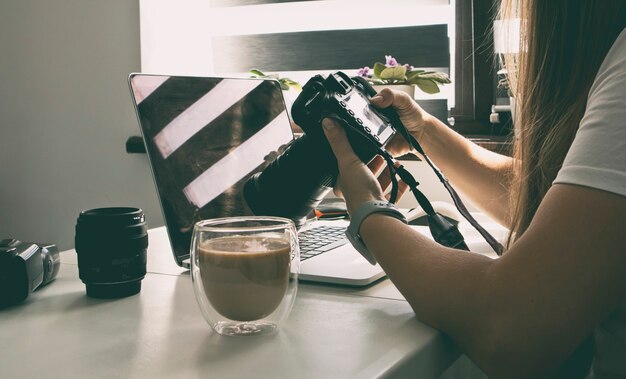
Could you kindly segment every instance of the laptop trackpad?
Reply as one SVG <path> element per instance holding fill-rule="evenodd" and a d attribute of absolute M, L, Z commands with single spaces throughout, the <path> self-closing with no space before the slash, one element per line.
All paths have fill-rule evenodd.
<path fill-rule="evenodd" d="M 379 265 L 374 266 L 367 262 L 349 243 L 310 259 L 301 262 L 300 279 L 302 280 L 358 286 L 367 285 L 385 276 L 385 273 Z"/>

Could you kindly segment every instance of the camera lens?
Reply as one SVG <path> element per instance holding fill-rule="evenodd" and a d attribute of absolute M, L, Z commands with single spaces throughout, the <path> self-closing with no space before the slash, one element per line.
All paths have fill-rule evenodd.
<path fill-rule="evenodd" d="M 75 247 L 78 257 L 79 276 L 86 286 L 87 296 L 101 298 L 116 298 L 128 296 L 138 293 L 141 288 L 141 281 L 146 273 L 146 255 L 148 244 L 147 226 L 143 211 L 137 208 L 123 207 L 114 207 L 110 208 L 101 208 L 82 211 L 77 219 L 75 239 Z"/>
<path fill-rule="evenodd" d="M 286 217 L 292 220 L 298 228 L 304 224 L 307 215 L 318 205 L 333 186 L 337 175 L 337 168 L 336 161 L 328 144 L 323 145 L 309 135 L 303 135 L 292 142 L 286 150 L 263 171 L 252 176 L 246 183 L 244 187 L 244 197 L 252 212 L 257 215 Z"/>

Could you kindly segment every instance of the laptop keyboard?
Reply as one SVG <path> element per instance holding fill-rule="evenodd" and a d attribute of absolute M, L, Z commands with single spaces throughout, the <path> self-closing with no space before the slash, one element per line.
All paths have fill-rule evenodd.
<path fill-rule="evenodd" d="M 348 241 L 345 235 L 346 228 L 338 226 L 318 226 L 299 233 L 300 259 L 302 261 L 331 250 L 347 243 Z"/>

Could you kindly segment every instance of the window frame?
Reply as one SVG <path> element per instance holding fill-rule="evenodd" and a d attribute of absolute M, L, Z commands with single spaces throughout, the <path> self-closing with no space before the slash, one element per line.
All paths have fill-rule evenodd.
<path fill-rule="evenodd" d="M 493 44 L 492 22 L 496 8 L 496 0 L 457 0 L 455 6 L 456 22 L 456 53 L 454 65 L 456 82 L 455 95 L 455 107 L 451 109 L 451 116 L 455 118 L 454 129 L 464 135 L 502 135 L 502 131 L 494 129 L 489 121 L 491 107 L 494 102 L 495 74 Z"/>

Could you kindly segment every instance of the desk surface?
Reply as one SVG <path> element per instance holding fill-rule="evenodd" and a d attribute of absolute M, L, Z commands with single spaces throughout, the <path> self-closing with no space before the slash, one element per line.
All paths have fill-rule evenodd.
<path fill-rule="evenodd" d="M 213 332 L 202 317 L 195 300 L 189 273 L 174 263 L 164 227 L 150 231 L 150 246 L 148 250 L 148 273 L 142 282 L 142 291 L 137 295 L 117 300 L 100 300 L 86 297 L 83 283 L 79 280 L 75 252 L 71 250 L 61 253 L 61 271 L 54 282 L 32 294 L 25 303 L 0 311 L 0 378 L 58 377 L 69 378 L 99 377 L 116 378 L 182 378 L 207 377 L 234 378 L 253 377 L 257 378 L 380 377 L 437 377 L 460 355 L 457 348 L 439 332 L 419 322 L 408 304 L 387 279 L 365 288 L 355 288 L 301 283 L 293 310 L 283 328 L 275 335 L 256 337 L 223 337 Z"/>

